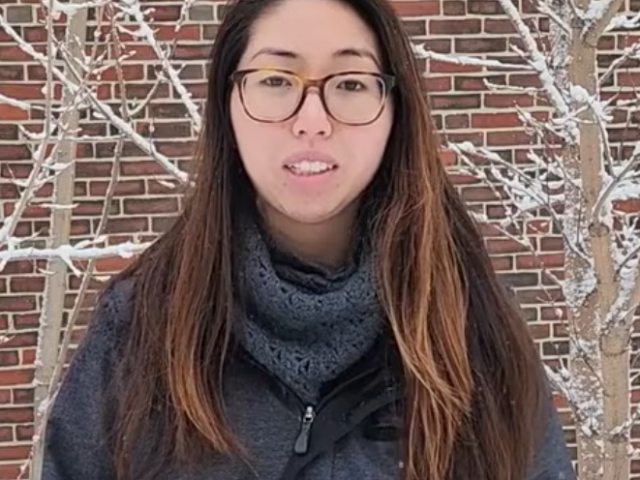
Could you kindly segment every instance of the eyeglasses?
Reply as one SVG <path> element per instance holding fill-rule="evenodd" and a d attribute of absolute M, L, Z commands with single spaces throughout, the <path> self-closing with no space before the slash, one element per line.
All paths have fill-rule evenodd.
<path fill-rule="evenodd" d="M 387 74 L 356 71 L 349 71 L 332 74 L 320 79 L 307 79 L 287 70 L 273 69 L 247 69 L 234 72 L 231 76 L 231 81 L 238 85 L 244 110 L 249 117 L 259 122 L 272 123 L 282 122 L 288 120 L 298 113 L 306 98 L 309 88 L 316 87 L 325 110 L 333 119 L 344 124 L 361 126 L 372 123 L 379 118 L 385 106 L 386 97 L 395 85 L 395 77 Z"/>

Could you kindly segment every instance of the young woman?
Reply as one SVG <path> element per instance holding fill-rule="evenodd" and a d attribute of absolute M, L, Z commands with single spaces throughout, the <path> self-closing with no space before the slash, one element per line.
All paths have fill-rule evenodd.
<path fill-rule="evenodd" d="M 189 201 L 174 226 L 103 292 L 89 331 L 63 383 L 48 425 L 44 480 L 401 480 L 552 480 L 573 478 L 573 472 L 540 362 L 524 321 L 494 274 L 480 236 L 451 185 L 438 157 L 439 148 L 408 39 L 385 0 L 240 0 L 229 7 L 213 48 L 205 122 L 196 159 L 198 168 Z"/>

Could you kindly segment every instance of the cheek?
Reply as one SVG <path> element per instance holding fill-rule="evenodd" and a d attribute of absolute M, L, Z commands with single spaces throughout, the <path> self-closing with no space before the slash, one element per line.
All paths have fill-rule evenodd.
<path fill-rule="evenodd" d="M 392 118 L 390 114 L 384 114 L 381 118 L 373 124 L 355 131 L 350 147 L 353 156 L 357 159 L 361 171 L 376 170 L 383 158 L 392 125 Z"/>
<path fill-rule="evenodd" d="M 258 169 L 267 164 L 266 160 L 273 154 L 274 147 L 278 144 L 280 138 L 277 134 L 275 126 L 254 121 L 245 114 L 239 98 L 234 94 L 231 101 L 231 121 L 238 148 L 245 168 L 250 171 Z"/>

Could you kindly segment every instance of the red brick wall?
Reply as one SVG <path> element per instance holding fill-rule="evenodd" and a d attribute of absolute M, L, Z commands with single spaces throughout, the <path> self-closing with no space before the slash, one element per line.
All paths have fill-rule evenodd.
<path fill-rule="evenodd" d="M 526 72 L 484 72 L 478 68 L 423 61 L 438 126 L 448 141 L 469 140 L 476 144 L 489 146 L 518 163 L 532 147 L 515 114 L 515 103 L 534 112 L 544 112 L 544 102 L 526 94 L 490 93 L 483 84 L 483 79 L 525 87 L 538 85 L 535 76 Z M 30 385 L 44 281 L 38 270 L 46 264 L 25 261 L 10 263 L 0 274 L 0 334 L 10 332 L 15 338 L 0 347 L 0 479 L 14 479 L 30 445 L 33 395 Z M 414 41 L 438 52 L 476 55 L 517 62 L 517 56 L 509 48 L 520 43 L 496 0 L 393 1 Z M 514 284 L 542 356 L 551 362 L 568 353 L 568 341 L 552 300 L 561 298 L 558 289 L 544 280 L 538 264 L 541 259 L 549 269 L 562 271 L 562 246 L 559 234 L 544 229 L 534 238 L 538 259 L 509 239 L 488 236 L 487 240 L 498 270 Z M 121 178 L 113 201 L 108 229 L 111 243 L 126 240 L 132 235 L 149 238 L 162 231 L 181 205 L 177 195 L 156 180 L 166 178 L 161 168 L 130 144 L 126 146 L 120 170 Z M 74 212 L 72 230 L 75 239 L 88 238 L 95 231 L 111 169 L 115 140 L 79 145 L 75 190 L 77 207 Z M 179 33 L 179 42 L 172 59 L 185 66 L 180 76 L 195 99 L 202 99 L 205 93 L 204 64 L 220 18 L 223 2 L 196 3 Z M 156 145 L 161 152 L 178 160 L 183 168 L 193 145 L 193 132 L 185 110 L 174 90 L 165 84 L 159 88 L 154 100 L 133 122 L 137 132 L 149 136 L 149 119 L 154 120 Z M 37 129 L 43 115 L 36 111 L 26 112 L 0 103 L 0 207 L 5 215 L 10 213 L 18 191 L 6 179 L 12 175 L 24 179 L 30 171 L 30 152 L 19 136 L 18 125 Z M 0 28 L 0 94 L 41 103 L 44 70 L 18 48 Z M 46 32 L 40 22 L 38 0 L 0 0 L 0 11 L 22 36 L 43 50 Z M 138 43 L 134 57 L 126 64 L 127 96 L 131 99 L 144 97 L 155 81 L 155 55 L 149 47 Z M 459 183 L 465 200 L 491 217 L 500 214 L 500 204 L 488 188 L 474 182 Z M 173 39 L 173 26 L 179 16 L 181 3 L 170 0 L 150 3 L 161 40 Z M 44 208 L 30 207 L 16 233 L 21 236 L 48 231 L 48 213 Z M 630 40 L 640 39 L 638 32 L 626 37 L 620 34 L 606 36 L 601 43 L 601 65 L 606 66 Z M 118 108 L 119 92 L 114 69 L 105 72 L 99 85 L 99 97 Z M 614 143 L 639 137 L 638 116 L 627 126 L 621 117 L 612 129 Z M 640 81 L 640 69 L 624 70 L 614 77 L 608 91 L 619 85 L 629 89 Z M 90 135 L 112 135 L 117 132 L 98 119 L 83 119 L 83 133 Z M 514 0 L 530 19 L 530 24 L 543 32 L 548 31 L 549 21 L 536 15 L 527 0 Z M 121 259 L 98 261 L 100 274 L 116 271 L 125 264 Z M 67 307 L 71 307 L 80 281 L 69 275 Z M 640 11 L 640 0 L 625 0 L 626 11 Z M 39 192 L 43 197 L 51 193 L 46 187 Z M 566 431 L 569 441 L 574 437 L 570 428 Z"/>

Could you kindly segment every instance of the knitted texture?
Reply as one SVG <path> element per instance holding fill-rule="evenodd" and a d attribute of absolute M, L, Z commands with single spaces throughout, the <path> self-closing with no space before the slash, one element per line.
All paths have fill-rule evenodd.
<path fill-rule="evenodd" d="M 322 266 L 305 262 L 278 248 L 263 228 L 252 220 L 245 220 L 239 229 L 238 268 L 241 304 L 236 330 L 240 343 L 255 359 L 290 388 L 306 402 L 317 403 L 321 386 L 336 377 L 365 354 L 371 348 L 382 331 L 383 315 L 376 296 L 372 253 L 364 242 L 360 242 L 348 263 L 338 270 L 332 271 Z"/>

